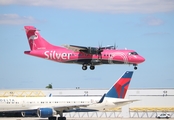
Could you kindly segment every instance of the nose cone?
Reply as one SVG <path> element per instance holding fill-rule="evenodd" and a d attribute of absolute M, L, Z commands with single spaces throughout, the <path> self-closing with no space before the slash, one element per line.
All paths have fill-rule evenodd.
<path fill-rule="evenodd" d="M 145 61 L 145 58 L 141 56 L 138 57 L 139 63 L 141 63 Z"/>

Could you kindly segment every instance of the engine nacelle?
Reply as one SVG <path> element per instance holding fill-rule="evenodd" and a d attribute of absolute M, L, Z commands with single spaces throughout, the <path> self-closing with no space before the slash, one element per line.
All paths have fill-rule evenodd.
<path fill-rule="evenodd" d="M 38 108 L 37 113 L 38 116 L 42 118 L 51 117 L 55 115 L 56 115 L 56 111 L 54 110 L 52 109 L 54 108 Z"/>
<path fill-rule="evenodd" d="M 93 54 L 102 54 L 100 53 L 104 50 L 98 48 L 92 47 L 88 47 L 88 53 Z"/>
<path fill-rule="evenodd" d="M 29 111 L 25 112 L 21 112 L 22 117 L 36 117 L 37 115 L 36 110 L 35 112 L 33 111 Z"/>

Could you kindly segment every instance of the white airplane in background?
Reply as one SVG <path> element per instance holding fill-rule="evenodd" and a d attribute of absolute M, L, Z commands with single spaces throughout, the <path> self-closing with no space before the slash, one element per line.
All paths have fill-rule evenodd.
<path fill-rule="evenodd" d="M 113 108 L 122 106 L 138 100 L 132 100 L 124 99 L 126 93 L 133 74 L 133 71 L 126 71 L 114 84 L 109 90 L 106 94 L 103 95 L 101 99 L 97 102 L 91 97 L 85 97 L 87 96 L 81 97 L 4 97 L 0 98 L 0 111 L 3 112 L 15 112 L 20 111 L 23 117 L 27 116 L 31 116 L 34 112 L 38 117 L 47 118 L 49 119 L 47 120 L 56 120 L 57 118 L 58 113 L 60 115 L 57 120 L 66 120 L 66 117 L 63 116 L 63 112 L 67 111 L 76 110 L 81 111 L 79 110 L 88 111 L 104 111 Z"/>

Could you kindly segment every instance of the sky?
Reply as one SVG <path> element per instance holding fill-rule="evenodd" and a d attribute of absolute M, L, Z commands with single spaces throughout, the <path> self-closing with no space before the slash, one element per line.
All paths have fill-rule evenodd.
<path fill-rule="evenodd" d="M 81 87 L 79 88 L 105 89 L 110 88 L 112 85 L 125 71 L 134 71 L 131 83 L 129 88 L 174 88 L 174 55 L 173 51 L 174 47 L 174 0 L 107 0 L 29 0 L 0 0 L 0 80 L 0 89 L 44 89 L 48 84 L 52 84 L 54 88 L 72 88 Z M 31 25 L 40 30 L 41 36 L 54 45 L 61 45 L 68 44 L 97 47 L 102 44 L 102 46 L 117 44 L 119 50 L 125 48 L 134 50 L 146 59 L 146 61 L 138 66 L 138 68 L 135 72 L 134 70 L 132 65 L 103 65 L 97 66 L 93 71 L 89 69 L 85 71 L 82 70 L 81 65 L 59 63 L 31 56 L 25 55 L 24 51 L 30 50 L 24 29 L 24 25 Z"/>

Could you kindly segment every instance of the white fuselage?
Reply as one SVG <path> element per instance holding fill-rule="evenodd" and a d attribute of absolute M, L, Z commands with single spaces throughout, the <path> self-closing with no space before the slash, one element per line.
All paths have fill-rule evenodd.
<path fill-rule="evenodd" d="M 80 106 L 80 108 L 90 109 L 101 110 L 106 110 L 106 108 L 112 108 L 122 106 L 122 104 L 113 104 L 116 102 L 125 101 L 125 99 L 106 98 L 104 100 L 102 103 L 98 103 L 98 102 L 100 99 L 100 97 L 4 97 L 0 98 L 0 111 L 16 111 L 31 110 L 35 110 L 39 108 L 48 108 L 61 107 L 65 107 L 65 108 L 69 106 Z M 83 107 L 84 104 L 87 107 Z"/>

